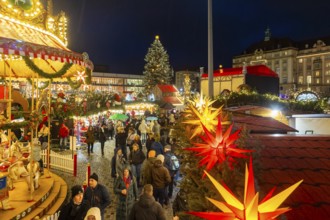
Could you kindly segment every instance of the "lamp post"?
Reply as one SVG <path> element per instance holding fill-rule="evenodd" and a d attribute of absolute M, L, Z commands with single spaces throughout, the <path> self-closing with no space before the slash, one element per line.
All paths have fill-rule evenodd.
<path fill-rule="evenodd" d="M 212 100 L 214 95 L 214 91 L 213 86 L 214 86 L 213 77 L 213 38 L 212 11 L 212 0 L 208 0 L 208 84 L 209 96 Z"/>

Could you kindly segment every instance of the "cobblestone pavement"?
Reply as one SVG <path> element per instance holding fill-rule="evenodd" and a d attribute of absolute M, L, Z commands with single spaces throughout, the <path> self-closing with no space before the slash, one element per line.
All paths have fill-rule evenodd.
<path fill-rule="evenodd" d="M 71 198 L 71 190 L 70 190 L 72 186 L 78 184 L 82 185 L 86 178 L 87 166 L 89 162 L 91 169 L 91 173 L 96 172 L 99 177 L 99 183 L 105 185 L 111 195 L 111 205 L 106 209 L 105 214 L 105 220 L 115 220 L 116 202 L 116 197 L 113 192 L 113 179 L 111 176 L 111 159 L 114 153 L 114 148 L 115 140 L 110 140 L 105 143 L 105 154 L 103 157 L 101 154 L 101 150 L 100 143 L 95 142 L 94 147 L 94 153 L 88 157 L 87 150 L 84 146 L 77 150 L 78 164 L 77 176 L 75 177 L 71 174 L 55 170 L 50 170 L 61 177 L 65 180 L 68 185 L 68 192 L 67 199 Z M 172 220 L 172 209 L 170 204 L 169 208 L 165 209 L 168 220 Z M 68 150 L 62 153 L 64 154 L 72 152 Z M 176 188 L 174 194 L 179 190 Z"/>

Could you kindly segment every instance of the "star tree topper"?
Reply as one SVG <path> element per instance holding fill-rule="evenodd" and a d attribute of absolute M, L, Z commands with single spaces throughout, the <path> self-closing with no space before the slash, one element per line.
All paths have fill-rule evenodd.
<path fill-rule="evenodd" d="M 252 158 L 250 161 L 249 170 L 246 165 L 245 183 L 244 198 L 244 203 L 240 202 L 225 184 L 222 185 L 218 182 L 210 175 L 205 171 L 204 171 L 223 198 L 226 202 L 221 202 L 210 198 L 206 198 L 223 212 L 187 212 L 190 214 L 203 218 L 210 220 L 269 220 L 274 219 L 278 216 L 292 209 L 288 207 L 284 208 L 278 208 L 291 193 L 301 184 L 303 180 L 298 182 L 276 195 L 272 197 L 276 187 L 273 188 L 260 203 L 258 203 L 259 197 L 259 193 L 255 193 L 254 177 L 252 165 Z"/>

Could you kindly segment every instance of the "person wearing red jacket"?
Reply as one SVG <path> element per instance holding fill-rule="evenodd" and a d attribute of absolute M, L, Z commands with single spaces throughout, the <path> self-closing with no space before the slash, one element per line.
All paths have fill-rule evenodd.
<path fill-rule="evenodd" d="M 63 150 L 66 148 L 68 136 L 69 136 L 69 128 L 63 123 L 60 128 L 59 131 L 60 145 L 60 149 Z"/>

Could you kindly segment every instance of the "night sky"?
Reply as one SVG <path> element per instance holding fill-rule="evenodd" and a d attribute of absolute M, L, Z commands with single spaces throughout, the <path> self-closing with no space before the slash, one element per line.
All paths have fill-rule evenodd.
<path fill-rule="evenodd" d="M 69 49 L 81 53 L 86 51 L 95 65 L 108 65 L 110 73 L 142 74 L 145 62 L 144 58 L 150 45 L 154 40 L 155 35 L 159 35 L 162 43 L 169 55 L 170 63 L 175 71 L 184 70 L 199 70 L 200 65 L 207 69 L 207 0 L 97 0 L 93 1 L 81 0 L 53 0 L 55 15 L 62 9 L 69 18 Z M 213 0 L 213 14 L 214 66 L 215 70 L 221 64 L 225 67 L 231 67 L 232 56 L 239 54 L 251 44 L 263 40 L 265 28 L 269 27 L 273 37 L 286 37 L 296 40 L 301 40 L 319 37 L 330 36 L 330 0 L 255 0 L 251 1 L 243 0 Z"/>

